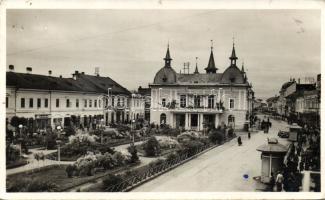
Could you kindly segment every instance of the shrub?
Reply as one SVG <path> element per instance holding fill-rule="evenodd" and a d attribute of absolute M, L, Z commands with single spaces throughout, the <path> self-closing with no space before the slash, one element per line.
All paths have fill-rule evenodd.
<path fill-rule="evenodd" d="M 129 153 L 131 154 L 131 157 L 129 162 L 132 163 L 137 163 L 139 160 L 139 158 L 137 154 L 137 150 L 135 146 L 133 145 L 131 146 L 130 146 L 127 148 Z"/>
<path fill-rule="evenodd" d="M 166 159 L 167 161 L 171 161 L 175 160 L 178 156 L 177 153 L 172 153 L 168 155 Z"/>
<path fill-rule="evenodd" d="M 153 168 L 162 164 L 166 161 L 162 159 L 158 159 L 153 161 L 152 160 L 149 164 L 149 167 Z"/>
<path fill-rule="evenodd" d="M 121 166 L 125 164 L 125 160 L 126 160 L 125 156 L 120 152 L 115 152 L 113 155 L 113 160 L 115 160 L 117 166 Z"/>
<path fill-rule="evenodd" d="M 7 191 L 10 192 L 54 192 L 58 191 L 58 186 L 55 184 L 48 180 L 43 180 L 40 178 L 33 179 L 29 178 L 22 178 L 21 180 L 6 184 L 8 185 Z"/>
<path fill-rule="evenodd" d="M 144 146 L 144 150 L 146 154 L 146 156 L 154 156 L 152 157 L 159 155 L 160 153 L 160 146 L 158 141 L 155 137 L 151 137 L 145 144 Z"/>
<path fill-rule="evenodd" d="M 14 145 L 10 144 L 6 146 L 6 160 L 7 162 L 11 161 L 15 161 L 20 159 L 20 152 L 18 147 Z"/>
<path fill-rule="evenodd" d="M 224 138 L 222 131 L 219 129 L 214 129 L 210 131 L 209 134 L 209 138 L 211 142 L 217 144 L 215 143 L 219 143 L 220 144 L 223 140 L 223 136 Z"/>
<path fill-rule="evenodd" d="M 103 186 L 105 190 L 107 190 L 111 187 L 120 183 L 123 182 L 123 179 L 121 175 L 119 175 L 109 174 L 108 177 L 103 180 Z M 117 192 L 116 188 L 114 191 L 113 189 L 113 192 Z"/>
<path fill-rule="evenodd" d="M 188 156 L 192 156 L 195 155 L 195 154 L 199 148 L 203 146 L 204 144 L 202 142 L 195 140 L 191 140 L 193 141 L 189 141 L 185 143 L 183 143 L 183 147 L 188 154 Z"/>
<path fill-rule="evenodd" d="M 73 174 L 76 170 L 76 166 L 74 165 L 68 165 L 66 168 L 67 177 L 70 178 L 74 175 Z"/>

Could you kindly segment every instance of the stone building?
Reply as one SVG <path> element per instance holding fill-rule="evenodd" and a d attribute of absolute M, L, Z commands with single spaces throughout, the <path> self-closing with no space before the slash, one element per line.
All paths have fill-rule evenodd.
<path fill-rule="evenodd" d="M 242 129 L 245 123 L 252 111 L 254 94 L 252 89 L 252 85 L 248 83 L 247 76 L 243 65 L 241 71 L 237 66 L 237 58 L 234 44 L 233 46 L 230 58 L 230 66 L 223 72 L 219 73 L 214 61 L 213 46 L 211 49 L 209 61 L 204 73 L 200 73 L 197 64 L 194 73 L 176 73 L 172 66 L 172 59 L 170 55 L 169 45 L 164 60 L 164 66 L 156 73 L 153 83 L 149 84 L 151 91 L 151 99 L 150 122 L 157 124 L 167 124 L 175 128 L 182 128 L 202 131 L 205 125 L 213 125 L 216 127 L 223 124 L 234 127 L 236 129 Z"/>

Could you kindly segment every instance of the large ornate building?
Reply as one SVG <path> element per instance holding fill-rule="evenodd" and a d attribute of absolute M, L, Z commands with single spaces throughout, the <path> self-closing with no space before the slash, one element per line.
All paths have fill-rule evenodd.
<path fill-rule="evenodd" d="M 157 124 L 168 124 L 172 127 L 177 128 L 183 127 L 187 130 L 203 130 L 204 125 L 212 124 L 216 127 L 223 124 L 234 127 L 236 129 L 241 129 L 251 113 L 253 108 L 253 103 L 254 93 L 252 90 L 252 85 L 248 83 L 247 77 L 243 65 L 241 71 L 237 66 L 237 58 L 234 43 L 230 58 L 230 66 L 222 73 L 218 73 L 215 64 L 213 50 L 212 46 L 208 64 L 205 69 L 206 73 L 199 73 L 197 64 L 194 73 L 176 73 L 171 64 L 172 59 L 170 55 L 169 46 L 168 46 L 166 55 L 164 59 L 165 65 L 156 74 L 154 78 L 154 82 L 149 85 L 151 89 L 151 103 L 150 122 Z"/>

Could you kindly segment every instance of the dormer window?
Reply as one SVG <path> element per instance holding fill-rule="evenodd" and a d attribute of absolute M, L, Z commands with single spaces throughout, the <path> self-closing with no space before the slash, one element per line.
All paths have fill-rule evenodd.
<path fill-rule="evenodd" d="M 234 83 L 235 81 L 235 77 L 231 77 L 230 80 L 231 83 Z"/>
<path fill-rule="evenodd" d="M 165 76 L 162 78 L 163 82 L 167 82 L 167 77 Z"/>

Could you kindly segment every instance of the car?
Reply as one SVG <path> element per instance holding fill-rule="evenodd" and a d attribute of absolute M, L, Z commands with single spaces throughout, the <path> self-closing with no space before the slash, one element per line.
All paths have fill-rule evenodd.
<path fill-rule="evenodd" d="M 289 138 L 289 132 L 287 131 L 279 130 L 278 135 L 280 138 Z"/>

